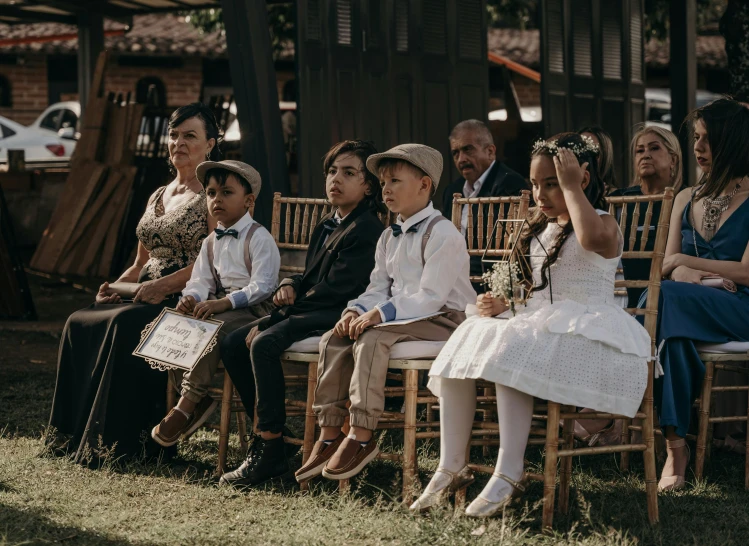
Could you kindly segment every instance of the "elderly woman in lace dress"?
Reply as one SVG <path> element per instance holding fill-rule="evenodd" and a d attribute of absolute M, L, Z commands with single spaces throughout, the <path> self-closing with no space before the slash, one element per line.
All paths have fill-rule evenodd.
<path fill-rule="evenodd" d="M 140 333 L 166 306 L 173 305 L 189 278 L 202 241 L 215 226 L 208 216 L 205 193 L 196 175 L 196 166 L 207 159 L 220 160 L 218 145 L 219 131 L 213 112 L 201 103 L 195 103 L 176 109 L 169 121 L 168 149 L 174 180 L 154 192 L 137 227 L 138 247 L 135 262 L 116 281 L 140 283 L 132 302 L 127 303 L 104 282 L 94 304 L 71 315 L 66 324 L 60 347 L 57 379 L 50 421 L 53 445 L 58 452 L 70 452 L 78 462 L 85 462 L 99 445 L 114 446 L 116 455 L 130 456 L 155 453 L 157 448 L 147 433 L 164 413 L 167 375 L 151 369 L 145 361 L 131 354 L 140 341 Z"/>

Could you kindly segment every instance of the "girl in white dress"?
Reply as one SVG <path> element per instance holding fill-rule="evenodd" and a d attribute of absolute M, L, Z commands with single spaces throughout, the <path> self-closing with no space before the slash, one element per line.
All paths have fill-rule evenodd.
<path fill-rule="evenodd" d="M 527 306 L 517 305 L 515 317 L 504 301 L 483 293 L 477 300 L 479 315 L 469 318 L 452 335 L 431 368 L 429 387 L 440 399 L 441 452 L 439 468 L 421 496 L 410 509 L 421 512 L 442 501 L 447 495 L 474 480 L 466 464 L 466 453 L 476 409 L 476 378 L 496 383 L 500 443 L 495 472 L 479 496 L 465 509 L 468 516 L 490 516 L 496 514 L 523 490 L 523 460 L 531 424 L 534 396 L 564 404 L 634 417 L 646 388 L 650 338 L 642 326 L 615 303 L 614 281 L 624 241 L 615 219 L 603 211 L 604 185 L 597 175 L 596 148 L 592 141 L 573 133 L 564 133 L 534 145 L 530 170 L 536 209 L 520 241 L 524 254 L 529 255 L 534 287 Z"/>

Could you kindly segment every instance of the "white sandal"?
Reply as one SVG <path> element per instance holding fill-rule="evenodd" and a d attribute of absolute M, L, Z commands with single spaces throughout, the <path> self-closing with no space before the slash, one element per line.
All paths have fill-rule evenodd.
<path fill-rule="evenodd" d="M 522 495 L 525 491 L 525 478 L 518 482 L 499 472 L 494 472 L 492 475 L 505 481 L 512 486 L 512 490 L 500 501 L 494 502 L 485 499 L 479 495 L 467 508 L 465 512 L 467 516 L 481 518 L 492 517 L 509 505 L 512 501 Z"/>
<path fill-rule="evenodd" d="M 436 491 L 424 492 L 409 508 L 410 512 L 417 513 L 424 512 L 440 504 L 451 494 L 469 485 L 476 480 L 470 468 L 467 465 L 458 472 L 452 472 L 440 467 L 436 470 L 432 480 L 440 473 L 450 476 L 450 481 Z"/>

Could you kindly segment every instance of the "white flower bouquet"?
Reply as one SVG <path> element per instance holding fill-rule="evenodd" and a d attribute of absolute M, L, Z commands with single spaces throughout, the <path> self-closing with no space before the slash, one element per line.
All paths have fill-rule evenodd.
<path fill-rule="evenodd" d="M 516 314 L 515 305 L 516 301 L 523 301 L 524 291 L 521 272 L 519 265 L 515 262 L 502 261 L 494 263 L 493 268 L 482 275 L 482 279 L 492 297 L 505 300 L 508 304 L 514 316 Z"/>

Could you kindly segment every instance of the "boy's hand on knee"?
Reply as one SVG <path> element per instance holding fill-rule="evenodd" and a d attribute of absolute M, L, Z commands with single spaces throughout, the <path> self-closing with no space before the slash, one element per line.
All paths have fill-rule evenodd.
<path fill-rule="evenodd" d="M 333 331 L 336 336 L 343 338 L 349 336 L 349 327 L 351 322 L 359 316 L 357 312 L 353 311 L 347 311 L 343 316 L 336 324 Z"/>
<path fill-rule="evenodd" d="M 209 300 L 197 303 L 194 308 L 193 314 L 196 318 L 201 319 L 209 318 L 211 315 L 221 313 L 232 309 L 232 304 L 229 298 L 222 298 L 218 300 Z"/>
<path fill-rule="evenodd" d="M 356 340 L 363 333 L 366 328 L 373 326 L 382 322 L 381 315 L 379 309 L 375 308 L 363 314 L 351 321 L 349 328 L 349 337 L 354 340 Z"/>
<path fill-rule="evenodd" d="M 176 307 L 176 311 L 189 315 L 193 313 L 196 303 L 195 297 L 187 295 L 189 296 L 183 296 L 179 301 Z"/>

